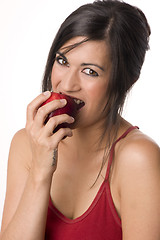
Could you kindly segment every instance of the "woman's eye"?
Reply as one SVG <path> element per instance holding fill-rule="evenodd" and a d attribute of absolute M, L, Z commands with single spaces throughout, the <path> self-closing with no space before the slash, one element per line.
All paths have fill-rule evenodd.
<path fill-rule="evenodd" d="M 83 70 L 84 73 L 88 75 L 96 77 L 97 76 L 99 76 L 97 72 L 92 69 L 88 68 L 87 68 Z"/>
<path fill-rule="evenodd" d="M 57 57 L 56 59 L 57 61 L 60 65 L 69 66 L 68 62 L 63 58 L 61 57 Z"/>

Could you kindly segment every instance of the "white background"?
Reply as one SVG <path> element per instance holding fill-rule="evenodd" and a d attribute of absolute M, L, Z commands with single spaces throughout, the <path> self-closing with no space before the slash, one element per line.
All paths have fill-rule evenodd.
<path fill-rule="evenodd" d="M 0 0 L 0 135 L 0 212 L 0 226 L 6 186 L 6 179 L 8 152 L 11 140 L 16 131 L 17 131 L 25 126 L 26 110 L 27 104 L 40 93 L 41 86 L 41 82 L 48 53 L 53 39 L 62 21 L 74 10 L 81 5 L 93 1 L 85 0 L 61 0 L 57 1 L 51 0 Z M 124 112 L 124 117 L 134 125 L 138 125 L 142 131 L 148 135 L 160 145 L 160 129 L 159 125 L 160 121 L 159 107 L 160 99 L 159 79 L 160 63 L 159 58 L 160 50 L 159 13 L 158 0 L 149 1 L 143 0 L 128 0 L 127 2 L 137 6 L 143 10 L 147 17 L 152 30 L 152 34 L 150 40 L 150 44 L 151 50 L 147 53 L 146 58 L 139 81 L 137 82 L 129 96 Z"/>

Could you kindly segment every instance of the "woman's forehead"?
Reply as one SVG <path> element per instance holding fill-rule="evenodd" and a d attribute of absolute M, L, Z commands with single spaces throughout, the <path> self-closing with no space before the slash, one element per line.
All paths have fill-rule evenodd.
<path fill-rule="evenodd" d="M 73 52 L 76 53 L 76 51 L 79 55 L 81 52 L 82 51 L 84 55 L 88 54 L 92 55 L 96 55 L 100 54 L 103 58 L 103 56 L 106 57 L 106 56 L 109 57 L 110 55 L 108 44 L 103 40 L 90 40 L 85 37 L 82 37 L 80 36 L 78 37 L 73 38 L 68 41 L 61 47 L 59 51 L 64 54 L 68 54 Z"/>

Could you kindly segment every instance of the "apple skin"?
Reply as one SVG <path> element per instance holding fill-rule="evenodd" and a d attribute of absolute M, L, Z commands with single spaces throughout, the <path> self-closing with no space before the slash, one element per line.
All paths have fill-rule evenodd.
<path fill-rule="evenodd" d="M 76 117 L 77 111 L 77 105 L 73 99 L 73 98 L 70 97 L 64 94 L 57 93 L 53 92 L 51 92 L 51 96 L 40 106 L 42 106 L 54 100 L 62 99 L 66 99 L 67 103 L 64 107 L 57 109 L 50 113 L 47 117 L 45 121 L 45 123 L 52 117 L 63 114 L 68 114 L 68 115 L 73 117 L 74 118 Z M 70 124 L 66 123 L 62 123 L 57 126 L 53 132 L 54 133 L 60 129 L 61 128 L 66 128 L 70 126 Z"/>

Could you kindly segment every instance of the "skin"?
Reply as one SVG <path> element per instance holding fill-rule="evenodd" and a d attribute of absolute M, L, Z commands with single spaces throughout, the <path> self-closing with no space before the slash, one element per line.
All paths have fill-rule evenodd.
<path fill-rule="evenodd" d="M 79 112 L 77 121 L 75 122 L 67 115 L 62 115 L 51 118 L 45 126 L 43 124 L 47 114 L 57 108 L 63 107 L 66 103 L 56 100 L 42 107 L 39 106 L 50 96 L 49 92 L 40 95 L 29 104 L 27 110 L 27 118 L 26 127 L 15 134 L 11 145 L 8 164 L 7 190 L 3 217 L 2 230 L 0 236 L 2 240 L 16 239 L 44 239 L 45 226 L 49 197 L 50 195 L 55 206 L 68 218 L 74 219 L 82 215 L 89 207 L 96 195 L 98 190 L 104 179 L 107 163 L 104 167 L 100 176 L 94 186 L 90 189 L 95 180 L 100 169 L 102 156 L 103 156 L 105 144 L 103 141 L 100 147 L 97 143 L 103 131 L 104 116 L 102 111 L 107 101 L 106 90 L 110 73 L 111 64 L 109 59 L 109 51 L 104 41 L 90 41 L 80 45 L 63 56 L 57 54 L 57 58 L 53 66 L 51 79 L 53 90 L 57 92 L 61 92 L 84 101 L 85 105 Z M 117 143 L 115 150 L 115 155 L 114 164 L 111 169 L 110 186 L 113 200 L 118 213 L 122 221 L 123 240 L 160 240 L 160 234 L 160 150 L 156 143 L 137 129 L 129 133 L 126 138 Z M 66 121 L 72 124 L 72 129 L 61 129 L 53 135 L 52 133 L 56 125 Z M 118 134 L 118 138 L 131 124 L 122 119 Z M 53 149 L 58 148 L 58 158 L 57 165 L 53 167 L 52 163 Z M 80 36 L 66 43 L 59 51 L 63 53 L 65 47 L 82 40 Z M 63 140 L 64 136 L 68 137 Z"/>

